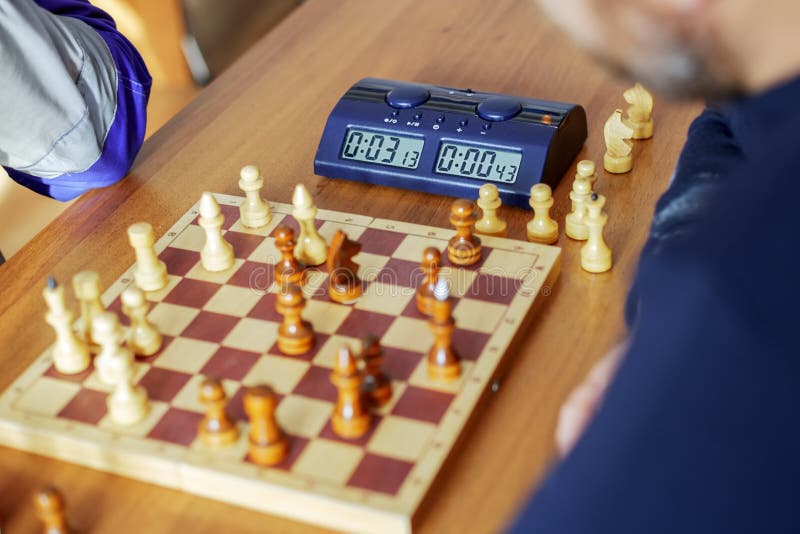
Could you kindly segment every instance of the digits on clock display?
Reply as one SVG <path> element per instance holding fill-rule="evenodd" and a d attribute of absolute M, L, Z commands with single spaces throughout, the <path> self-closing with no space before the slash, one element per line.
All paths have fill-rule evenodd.
<path fill-rule="evenodd" d="M 441 149 L 435 165 L 436 172 L 445 174 L 499 182 L 506 183 L 514 183 L 518 173 L 522 155 L 518 152 L 491 148 L 486 148 L 445 142 L 441 144 Z"/>
<path fill-rule="evenodd" d="M 341 157 L 345 159 L 360 161 L 377 164 L 413 169 L 417 169 L 424 144 L 424 140 L 419 138 L 387 133 L 378 133 L 352 128 L 347 131 Z"/>

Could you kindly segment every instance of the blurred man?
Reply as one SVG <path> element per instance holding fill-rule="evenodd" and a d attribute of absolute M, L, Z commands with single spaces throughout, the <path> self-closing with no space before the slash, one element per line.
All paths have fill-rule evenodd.
<path fill-rule="evenodd" d="M 800 298 L 795 277 L 796 268 L 798 135 L 800 127 L 800 2 L 787 0 L 539 0 L 545 10 L 583 46 L 614 69 L 668 96 L 706 96 L 714 101 L 692 125 L 670 187 L 660 201 L 628 303 L 629 342 L 605 357 L 563 405 L 555 439 L 563 456 L 516 522 L 513 531 L 567 534 L 797 532 L 796 486 L 800 473 L 800 425 L 796 424 L 800 359 L 795 336 Z"/>
<path fill-rule="evenodd" d="M 112 184 L 125 176 L 143 141 L 151 79 L 142 59 L 129 41 L 117 31 L 113 19 L 86 0 L 1 0 L 0 5 L 0 161 L 14 180 L 39 193 L 64 201 L 74 198 L 87 190 Z"/>

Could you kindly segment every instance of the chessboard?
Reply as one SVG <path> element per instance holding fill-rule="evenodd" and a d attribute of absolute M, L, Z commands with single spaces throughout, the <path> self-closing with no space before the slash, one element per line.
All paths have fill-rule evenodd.
<path fill-rule="evenodd" d="M 61 375 L 55 370 L 49 348 L 0 396 L 0 444 L 238 505 L 331 528 L 357 532 L 410 532 L 413 518 L 483 396 L 496 379 L 504 358 L 514 357 L 515 336 L 523 336 L 535 306 L 548 296 L 560 270 L 560 248 L 484 235 L 481 262 L 468 268 L 450 266 L 446 259 L 447 242 L 455 231 L 320 209 L 315 222 L 320 234 L 328 241 L 339 228 L 363 246 L 355 258 L 366 289 L 355 305 L 333 303 L 328 297 L 325 267 L 309 270 L 303 291 L 308 302 L 302 316 L 312 323 L 317 336 L 314 350 L 302 356 L 284 356 L 275 345 L 281 317 L 275 310 L 274 264 L 280 256 L 272 236 L 278 224 L 298 228 L 288 204 L 270 203 L 272 218 L 268 226 L 255 230 L 244 228 L 238 216 L 243 197 L 215 195 L 225 217 L 224 234 L 237 256 L 233 268 L 212 274 L 201 267 L 200 254 L 205 239 L 196 204 L 156 243 L 156 251 L 168 267 L 168 287 L 146 295 L 152 306 L 148 316 L 165 337 L 161 350 L 153 356 L 136 359 L 135 380 L 146 389 L 151 407 L 145 419 L 130 427 L 117 426 L 107 414 L 106 399 L 110 389 L 98 379 L 93 367 L 78 375 Z M 361 439 L 345 440 L 332 431 L 331 415 L 338 391 L 329 380 L 338 348 L 347 343 L 357 355 L 363 335 L 377 335 L 384 350 L 384 368 L 393 381 L 392 400 L 375 411 L 369 431 Z M 415 308 L 415 289 L 422 279 L 419 265 L 423 250 L 433 245 L 444 252 L 440 276 L 449 280 L 456 328 L 452 341 L 462 360 L 462 376 L 452 384 L 430 381 L 426 371 L 426 355 L 434 340 L 427 319 Z M 288 457 L 274 467 L 260 467 L 247 459 L 247 418 L 241 402 L 247 385 L 270 384 L 279 399 L 275 417 L 289 439 Z M 229 398 L 228 411 L 240 428 L 238 443 L 212 451 L 196 435 L 204 411 L 198 400 L 198 386 L 207 375 L 220 378 Z M 134 282 L 132 266 L 103 293 L 103 304 L 113 311 L 120 311 L 120 293 Z M 53 334 L 42 320 L 42 333 Z"/>

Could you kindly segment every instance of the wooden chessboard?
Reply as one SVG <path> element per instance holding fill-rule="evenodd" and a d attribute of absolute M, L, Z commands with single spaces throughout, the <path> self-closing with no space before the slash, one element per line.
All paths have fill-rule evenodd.
<path fill-rule="evenodd" d="M 273 218 L 268 226 L 258 230 L 245 229 L 239 220 L 241 197 L 216 195 L 225 216 L 225 237 L 233 246 L 237 257 L 234 267 L 222 273 L 207 273 L 198 260 L 205 234 L 197 224 L 197 204 L 155 244 L 170 273 L 168 287 L 147 296 L 153 304 L 149 316 L 166 337 L 161 352 L 149 358 L 137 358 L 136 375 L 152 402 L 147 419 L 131 427 L 115 426 L 106 414 L 107 387 L 98 380 L 92 368 L 76 376 L 63 376 L 56 372 L 48 349 L 0 396 L 0 443 L 5 445 L 242 506 L 332 528 L 360 532 L 411 532 L 411 521 L 489 384 L 493 381 L 516 333 L 524 328 L 535 305 L 547 296 L 560 270 L 560 249 L 521 241 L 483 236 L 483 259 L 471 268 L 454 268 L 445 261 L 440 274 L 450 280 L 457 326 L 453 342 L 462 359 L 462 378 L 446 386 L 427 379 L 425 355 L 433 339 L 426 319 L 416 310 L 414 296 L 422 275 L 418 267 L 424 247 L 435 246 L 444 251 L 454 231 L 319 209 L 316 225 L 327 240 L 340 228 L 364 247 L 356 258 L 367 289 L 354 306 L 337 305 L 328 299 L 325 269 L 309 271 L 304 315 L 313 325 L 318 339 L 312 353 L 298 357 L 283 356 L 275 346 L 280 316 L 276 313 L 273 265 L 279 256 L 271 234 L 280 223 L 296 227 L 290 205 L 271 203 Z M 385 352 L 384 367 L 393 380 L 393 399 L 376 412 L 368 434 L 351 442 L 334 435 L 329 421 L 337 391 L 328 381 L 335 353 L 344 342 L 358 352 L 363 334 L 379 335 Z M 269 383 L 278 394 L 277 420 L 289 437 L 290 453 L 282 464 L 268 469 L 247 461 L 247 419 L 241 406 L 244 389 L 257 383 Z M 221 377 L 230 399 L 228 409 L 241 428 L 238 444 L 212 452 L 197 439 L 196 430 L 203 413 L 198 401 L 198 385 L 206 375 Z M 103 300 L 110 310 L 120 311 L 119 294 L 133 282 L 132 266 L 104 293 Z M 42 320 L 42 335 L 53 335 Z"/>

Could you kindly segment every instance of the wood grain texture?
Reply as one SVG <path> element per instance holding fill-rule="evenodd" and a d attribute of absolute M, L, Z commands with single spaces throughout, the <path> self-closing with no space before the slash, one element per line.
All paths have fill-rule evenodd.
<path fill-rule="evenodd" d="M 296 182 L 306 182 L 319 207 L 446 227 L 451 199 L 313 176 L 313 157 L 329 111 L 351 83 L 365 76 L 421 81 L 580 103 L 588 110 L 590 139 L 578 159 L 590 158 L 599 163 L 604 153 L 602 124 L 621 103 L 625 85 L 613 81 L 542 19 L 533 2 L 464 0 L 417 1 L 409 0 L 309 0 L 146 143 L 129 178 L 113 187 L 85 195 L 0 269 L 0 370 L 0 389 L 4 389 L 53 340 L 43 319 L 42 283 L 49 272 L 66 281 L 80 269 L 97 269 L 105 286 L 117 278 L 134 260 L 124 230 L 138 220 L 150 221 L 159 236 L 206 190 L 237 194 L 238 170 L 247 163 L 259 164 L 266 179 L 265 197 L 288 203 Z M 495 531 L 508 522 L 553 459 L 552 435 L 559 405 L 599 356 L 624 336 L 623 303 L 652 215 L 653 204 L 667 184 L 691 118 L 699 111 L 698 105 L 675 105 L 656 100 L 654 139 L 634 145 L 635 168 L 630 175 L 610 176 L 600 171 L 596 189 L 608 197 L 606 238 L 616 257 L 613 270 L 597 276 L 580 270 L 580 243 L 561 236 L 558 244 L 564 248 L 562 276 L 549 300 L 521 344 L 499 393 L 493 396 L 444 474 L 419 522 L 419 532 Z M 35 530 L 36 520 L 30 497 L 44 481 L 64 488 L 69 518 L 86 532 L 254 531 L 307 532 L 309 527 L 165 489 L 7 449 L 0 449 L 0 513 L 11 532 Z M 509 221 L 509 237 L 524 240 L 529 211 L 505 208 L 500 213 Z M 553 217 L 560 222 L 568 212 L 571 175 L 554 191 Z"/>

